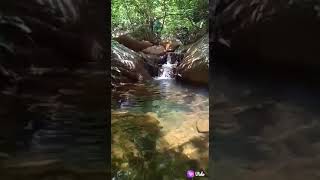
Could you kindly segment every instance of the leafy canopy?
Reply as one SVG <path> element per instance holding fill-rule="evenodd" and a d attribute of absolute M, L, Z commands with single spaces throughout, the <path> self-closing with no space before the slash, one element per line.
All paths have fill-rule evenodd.
<path fill-rule="evenodd" d="M 147 26 L 151 24 L 149 22 L 157 18 L 161 24 L 161 29 L 160 31 L 161 35 L 174 35 L 180 30 L 184 28 L 191 32 L 195 32 L 203 29 L 207 29 L 208 13 L 208 0 L 112 0 L 112 31 L 133 31 L 143 25 Z"/>

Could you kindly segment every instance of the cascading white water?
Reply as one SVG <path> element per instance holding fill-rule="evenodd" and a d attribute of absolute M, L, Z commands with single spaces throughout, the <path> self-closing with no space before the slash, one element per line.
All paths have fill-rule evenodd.
<path fill-rule="evenodd" d="M 171 57 L 170 52 L 167 57 L 166 64 L 164 64 L 162 65 L 160 73 L 161 75 L 155 78 L 156 79 L 158 80 L 163 79 L 173 79 L 173 70 L 176 66 L 175 62 L 173 65 L 171 62 Z"/>

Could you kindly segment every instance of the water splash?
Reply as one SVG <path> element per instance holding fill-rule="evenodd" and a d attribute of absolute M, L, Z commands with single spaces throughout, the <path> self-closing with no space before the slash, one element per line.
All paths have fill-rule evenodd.
<path fill-rule="evenodd" d="M 175 67 L 176 69 L 177 64 L 175 63 L 172 64 L 171 56 L 170 52 L 167 57 L 166 64 L 163 64 L 161 68 L 160 69 L 160 74 L 162 74 L 154 79 L 158 80 L 167 79 L 172 79 L 174 78 L 174 74 L 173 71 Z"/>

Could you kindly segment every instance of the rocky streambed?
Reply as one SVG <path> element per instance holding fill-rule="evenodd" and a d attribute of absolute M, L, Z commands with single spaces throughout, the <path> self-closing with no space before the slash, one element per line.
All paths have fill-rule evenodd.
<path fill-rule="evenodd" d="M 112 177 L 119 180 L 128 178 L 139 179 L 185 179 L 186 169 L 208 170 L 209 133 L 209 104 L 207 83 L 208 75 L 208 36 L 205 36 L 191 46 L 181 47 L 175 51 L 169 48 L 171 52 L 166 52 L 164 46 L 152 46 L 141 51 L 129 49 L 134 41 L 130 39 L 127 44 L 121 39 L 120 44 L 113 41 L 112 56 L 112 80 L 113 84 L 112 101 Z"/>

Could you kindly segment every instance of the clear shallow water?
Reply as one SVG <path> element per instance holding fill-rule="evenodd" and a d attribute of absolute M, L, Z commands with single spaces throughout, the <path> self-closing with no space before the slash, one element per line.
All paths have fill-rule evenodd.
<path fill-rule="evenodd" d="M 123 172 L 122 176 L 118 175 L 118 179 L 125 179 L 125 176 L 144 179 L 152 178 L 159 179 L 168 178 L 185 179 L 185 173 L 188 168 L 200 168 L 207 169 L 208 153 L 208 135 L 197 132 L 196 123 L 198 119 L 203 119 L 209 121 L 209 101 L 207 88 L 190 86 L 180 84 L 173 79 L 159 79 L 153 81 L 141 84 L 127 84 L 115 90 L 112 95 L 112 111 L 113 150 L 112 154 L 113 160 L 113 174 L 115 177 L 118 172 Z M 119 147 L 119 144 L 128 141 L 127 144 L 132 143 L 131 151 L 137 150 L 138 153 L 146 151 L 150 152 L 149 156 L 139 155 L 129 158 L 121 152 L 127 150 L 125 147 Z M 135 165 L 131 160 L 140 156 L 143 167 Z M 142 172 L 147 170 L 150 171 L 146 174 Z M 140 149 L 138 143 L 142 144 Z M 150 165 L 155 167 L 149 169 Z M 121 153 L 121 158 L 117 155 Z"/>

